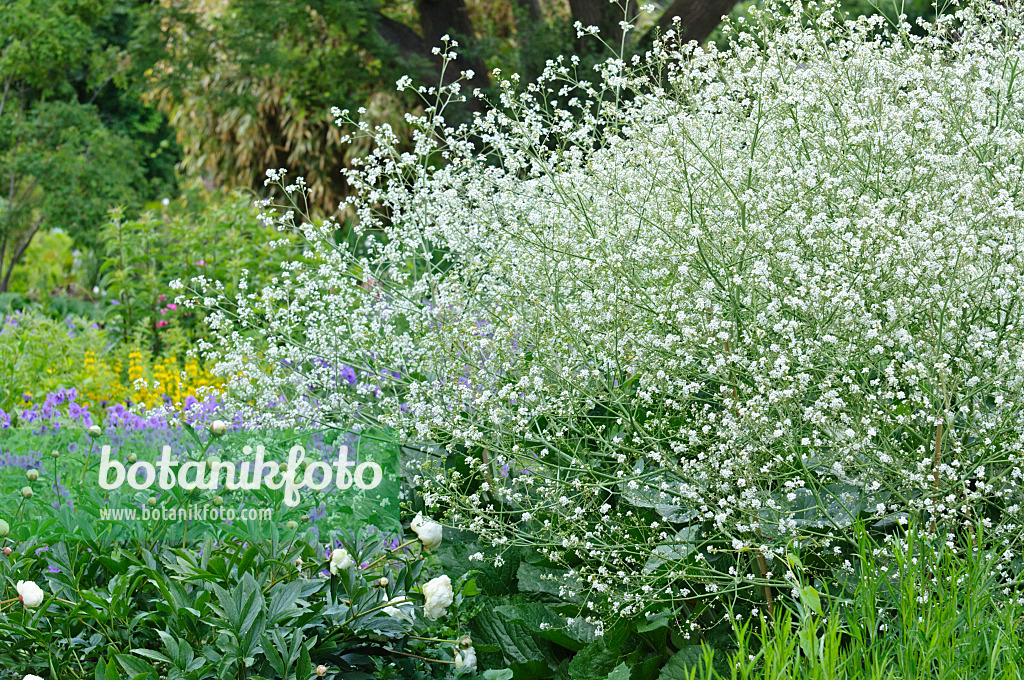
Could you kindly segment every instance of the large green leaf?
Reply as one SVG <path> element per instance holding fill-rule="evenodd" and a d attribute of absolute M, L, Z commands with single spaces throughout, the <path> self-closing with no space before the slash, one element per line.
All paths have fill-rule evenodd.
<path fill-rule="evenodd" d="M 579 618 L 573 618 L 571 622 L 558 614 L 545 604 L 536 602 L 527 602 L 520 604 L 498 606 L 494 610 L 511 622 L 520 623 L 536 636 L 549 640 L 561 646 L 577 652 L 595 639 L 595 627 Z"/>
<path fill-rule="evenodd" d="M 483 648 L 495 648 L 499 650 L 509 668 L 514 671 L 516 680 L 534 680 L 551 676 L 561 660 L 552 643 L 547 640 L 535 637 L 527 627 L 520 623 L 510 621 L 494 608 L 486 608 L 471 620 L 470 627 L 473 640 Z"/>

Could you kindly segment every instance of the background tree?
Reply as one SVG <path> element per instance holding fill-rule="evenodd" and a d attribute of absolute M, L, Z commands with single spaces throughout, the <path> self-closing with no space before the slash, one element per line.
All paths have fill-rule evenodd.
<path fill-rule="evenodd" d="M 605 45 L 619 47 L 622 39 L 621 21 L 639 19 L 636 0 L 622 6 L 603 0 L 499 0 L 414 0 L 407 2 L 368 0 L 308 0 L 299 4 L 259 0 L 171 0 L 147 11 L 135 43 L 157 66 L 143 74 L 150 84 L 148 98 L 168 115 L 184 154 L 182 168 L 186 174 L 201 175 L 214 185 L 262 187 L 265 168 L 285 167 L 305 177 L 318 212 L 332 212 L 347 189 L 339 170 L 366 149 L 338 144 L 343 131 L 332 122 L 330 108 L 366 109 L 364 116 L 374 123 L 388 122 L 401 134 L 404 113 L 419 103 L 396 95 L 393 84 L 404 73 L 422 85 L 436 85 L 442 77 L 440 57 L 432 52 L 446 34 L 459 43 L 457 68 L 444 72 L 448 82 L 462 70 L 474 71 L 466 89 L 490 87 L 489 72 L 495 67 L 519 72 L 528 79 L 538 74 L 545 61 L 559 54 L 580 53 L 590 63 L 611 56 Z M 735 0 L 692 1 L 688 4 L 676 1 L 654 15 L 659 23 L 680 12 L 687 39 L 705 40 Z M 602 40 L 578 40 L 575 22 L 600 27 Z M 646 19 L 645 31 L 659 30 L 657 22 Z M 626 50 L 643 43 L 631 35 Z"/>
<path fill-rule="evenodd" d="M 112 205 L 137 206 L 142 196 L 157 188 L 167 189 L 173 185 L 173 159 L 161 158 L 160 149 L 169 145 L 155 140 L 166 131 L 118 88 L 126 87 L 127 55 L 114 40 L 131 32 L 126 4 L 105 0 L 1 0 L 0 5 L 0 176 L 3 188 L 0 194 L 0 293 L 8 289 L 13 270 L 40 230 L 63 229 L 83 248 L 95 245 L 97 228 Z M 131 137 L 132 130 L 153 137 L 148 143 Z"/>

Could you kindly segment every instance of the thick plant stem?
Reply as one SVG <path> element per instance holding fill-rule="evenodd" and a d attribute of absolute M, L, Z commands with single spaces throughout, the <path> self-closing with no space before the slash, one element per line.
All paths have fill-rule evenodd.
<path fill-rule="evenodd" d="M 764 590 L 767 605 L 773 619 L 775 614 L 773 591 L 771 586 L 765 583 Z M 766 559 L 762 551 L 758 550 L 756 552 L 761 577 L 767 581 L 768 568 Z M 732 391 L 734 413 L 738 418 L 738 389 L 736 385 L 735 379 L 733 379 Z M 727 355 L 731 355 L 731 347 L 729 341 L 725 339 L 724 348 Z M 756 531 L 758 538 L 762 538 L 759 527 Z"/>
<path fill-rule="evenodd" d="M 771 616 L 774 620 L 775 612 L 774 601 L 772 587 L 766 583 L 764 587 L 766 602 Z M 757 552 L 757 558 L 762 577 L 767 581 L 768 575 L 767 563 L 763 553 L 759 549 Z M 760 532 L 758 529 L 758 534 L 760 537 Z"/>
<path fill-rule="evenodd" d="M 944 422 L 940 421 L 937 426 L 934 445 L 933 464 L 933 489 L 937 499 L 939 491 L 939 487 L 941 456 Z M 934 512 L 933 511 L 931 523 L 931 531 L 934 535 L 938 529 Z"/>

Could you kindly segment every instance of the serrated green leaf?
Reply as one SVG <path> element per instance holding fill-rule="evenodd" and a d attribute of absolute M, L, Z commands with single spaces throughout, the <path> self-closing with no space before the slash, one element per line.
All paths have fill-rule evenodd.
<path fill-rule="evenodd" d="M 497 670 L 493 669 L 491 670 L 486 670 L 481 674 L 484 680 L 512 680 L 514 674 L 512 670 L 506 669 Z"/>
<path fill-rule="evenodd" d="M 621 663 L 613 669 L 607 676 L 607 680 L 630 680 L 631 674 L 629 667 L 625 663 Z"/>
<path fill-rule="evenodd" d="M 691 674 L 691 670 L 699 665 L 703 656 L 702 648 L 698 645 L 693 645 L 682 648 L 674 654 L 664 666 L 657 680 L 689 680 Z"/>

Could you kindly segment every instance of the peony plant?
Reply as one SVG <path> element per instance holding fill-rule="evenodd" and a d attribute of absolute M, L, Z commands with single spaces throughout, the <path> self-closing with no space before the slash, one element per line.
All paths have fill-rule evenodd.
<path fill-rule="evenodd" d="M 267 540 L 256 533 L 247 540 L 206 541 L 190 544 L 70 541 L 47 544 L 6 539 L 0 566 L 0 650 L 0 660 L 11 673 L 49 668 L 51 677 L 126 676 L 151 679 L 187 674 L 195 678 L 239 677 L 351 677 L 390 664 L 407 671 L 417 662 L 440 673 L 448 668 L 476 666 L 466 635 L 452 640 L 439 637 L 466 624 L 461 611 L 472 593 L 466 574 L 431 576 L 440 570 L 435 561 L 411 542 L 386 541 L 381 532 L 368 530 L 340 544 L 335 540 L 325 548 L 293 539 Z"/>

